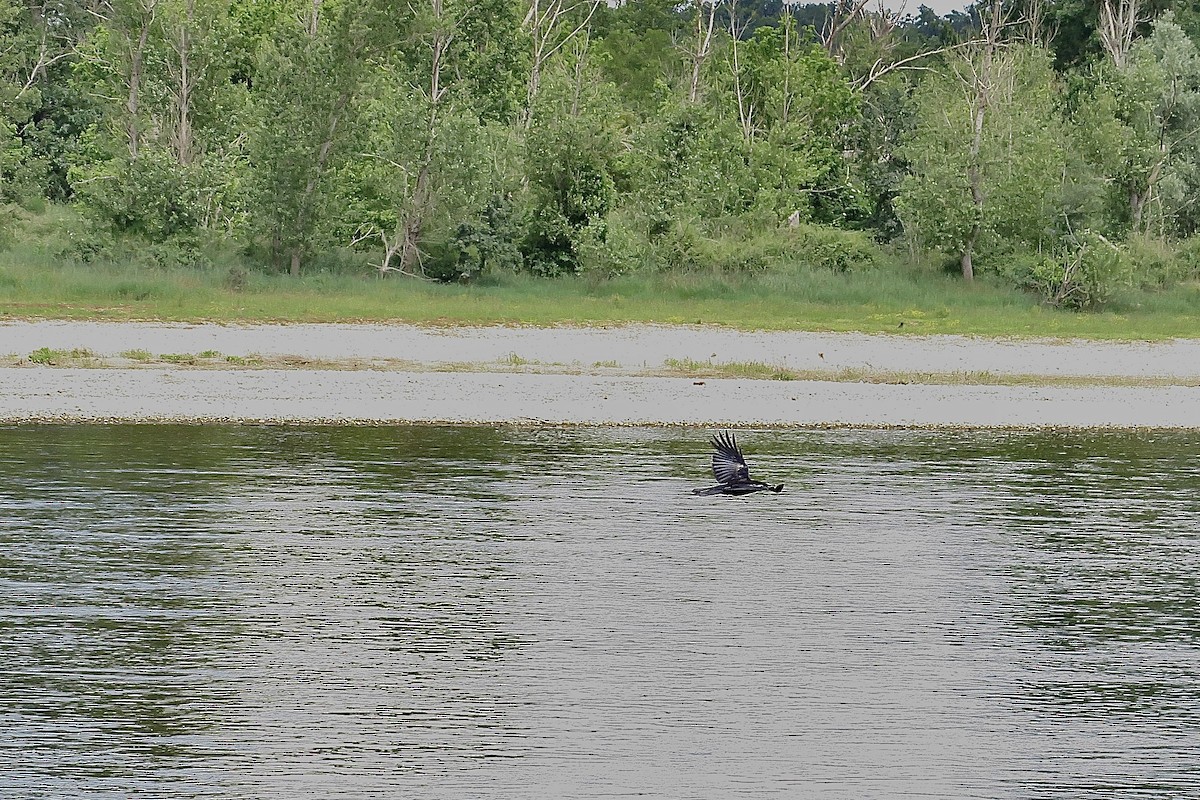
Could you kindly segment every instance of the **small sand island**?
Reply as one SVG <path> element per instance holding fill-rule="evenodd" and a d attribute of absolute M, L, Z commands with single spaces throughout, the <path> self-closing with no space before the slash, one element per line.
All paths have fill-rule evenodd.
<path fill-rule="evenodd" d="M 369 324 L 232 325 L 42 321 L 0 323 L 0 420 L 7 423 L 71 421 L 305 423 L 469 423 L 746 426 L 1013 427 L 1200 428 L 1200 341 L 1182 340 L 1160 343 L 979 339 L 957 336 L 894 336 L 789 332 L 745 332 L 716 327 L 635 325 L 603 328 L 437 327 Z"/>

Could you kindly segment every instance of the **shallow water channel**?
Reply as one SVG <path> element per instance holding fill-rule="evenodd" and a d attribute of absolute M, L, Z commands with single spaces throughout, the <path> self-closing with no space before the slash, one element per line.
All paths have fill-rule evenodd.
<path fill-rule="evenodd" d="M 782 495 L 691 497 L 689 489 L 708 484 L 706 430 L 530 429 L 500 427 L 290 428 L 221 426 L 31 426 L 0 431 L 0 798 L 603 798 L 1195 797 L 1200 790 L 1200 508 L 1197 434 L 844 431 L 744 431 L 739 436 L 755 476 L 788 484 Z"/>

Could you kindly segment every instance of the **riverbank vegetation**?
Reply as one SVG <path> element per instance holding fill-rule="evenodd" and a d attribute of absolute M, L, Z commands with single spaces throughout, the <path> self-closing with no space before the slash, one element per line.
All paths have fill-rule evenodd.
<path fill-rule="evenodd" d="M 1189 321 L 1200 300 L 1200 12 L 1183 0 L 989 0 L 943 18 L 924 7 L 905 17 L 869 8 L 862 0 L 800 6 L 762 0 L 633 0 L 615 5 L 591 0 L 422 0 L 410 3 L 271 0 L 64 0 L 36 5 L 0 0 L 0 195 L 6 251 L 0 254 L 0 310 L 12 315 L 302 320 L 387 319 L 549 323 L 596 321 L 718 322 L 749 327 L 1157 337 L 1195 334 Z"/>
<path fill-rule="evenodd" d="M 1048 336 L 1151 340 L 1195 335 L 1195 310 L 1200 303 L 1200 286 L 1188 283 L 1170 291 L 1124 288 L 1104 308 L 1086 313 L 1067 312 L 1032 300 L 1025 292 L 983 277 L 968 285 L 954 271 L 897 260 L 864 272 L 838 272 L 797 262 L 764 274 L 733 274 L 716 271 L 646 272 L 607 277 L 567 275 L 552 278 L 497 270 L 469 282 L 444 283 L 364 276 L 353 258 L 296 276 L 252 267 L 235 254 L 215 248 L 191 265 L 164 267 L 146 256 L 113 263 L 64 263 L 53 253 L 63 240 L 49 231 L 36 244 L 18 243 L 0 255 L 0 319 L 31 317 L 122 320 L 309 322 L 401 320 L 441 325 L 630 323 L 717 324 L 746 329 L 791 329 L 904 333 Z M 57 231 L 71 231 L 76 223 L 60 212 L 53 215 Z"/>

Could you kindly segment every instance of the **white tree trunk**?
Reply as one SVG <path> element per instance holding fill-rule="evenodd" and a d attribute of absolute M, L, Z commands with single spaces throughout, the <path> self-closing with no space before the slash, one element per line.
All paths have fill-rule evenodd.
<path fill-rule="evenodd" d="M 1128 56 L 1133 44 L 1137 24 L 1141 21 L 1140 12 L 1141 0 L 1101 0 L 1098 31 L 1103 46 L 1117 68 L 1122 68 L 1127 64 Z"/>

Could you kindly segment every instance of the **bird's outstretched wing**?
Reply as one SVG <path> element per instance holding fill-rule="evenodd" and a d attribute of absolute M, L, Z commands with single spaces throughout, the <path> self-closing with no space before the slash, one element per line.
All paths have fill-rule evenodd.
<path fill-rule="evenodd" d="M 713 473 L 717 481 L 722 484 L 730 485 L 749 481 L 749 474 L 747 465 L 732 433 L 723 432 L 712 437 L 711 443 L 714 449 L 712 457 L 712 465 Z"/>

